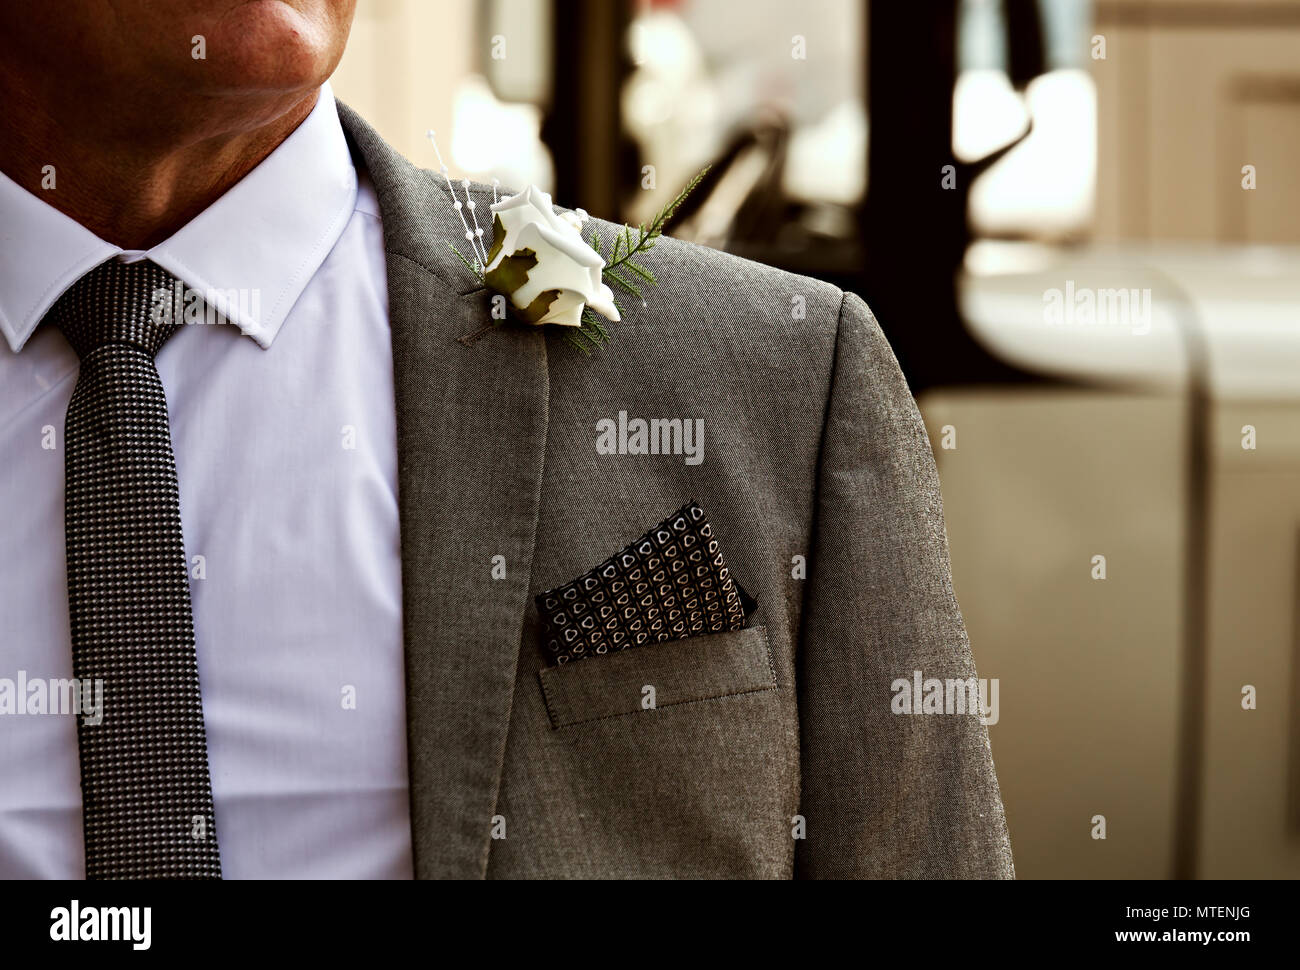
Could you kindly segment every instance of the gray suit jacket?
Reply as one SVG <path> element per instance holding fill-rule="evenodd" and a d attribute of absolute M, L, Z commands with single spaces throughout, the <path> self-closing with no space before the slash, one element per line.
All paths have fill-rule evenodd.
<path fill-rule="evenodd" d="M 925 430 L 888 345 L 864 302 L 831 286 L 666 238 L 645 258 L 661 282 L 616 325 L 610 349 L 585 357 L 554 332 L 506 325 L 469 347 L 455 340 L 489 322 L 489 295 L 447 246 L 463 236 L 444 184 L 395 153 L 352 110 L 339 107 L 344 128 L 377 188 L 383 219 L 395 372 L 411 808 L 416 873 L 421 877 L 1010 877 L 1014 870 L 986 730 L 973 715 L 895 715 L 891 686 L 897 679 L 974 677 L 971 654 L 952 586 L 936 473 Z M 577 577 L 691 499 L 706 509 L 733 575 L 760 603 L 748 629 L 631 649 L 554 668 L 546 667 L 534 594 Z M 680 455 L 598 455 L 597 421 L 629 417 L 704 419 L 704 461 L 691 465 Z M 656 687 L 656 710 L 640 707 L 645 684 Z"/>

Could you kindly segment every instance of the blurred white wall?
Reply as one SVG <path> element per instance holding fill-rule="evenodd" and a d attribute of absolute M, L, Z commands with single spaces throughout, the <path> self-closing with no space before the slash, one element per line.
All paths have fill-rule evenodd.
<path fill-rule="evenodd" d="M 430 127 L 438 132 L 444 155 L 449 152 L 453 118 L 453 98 L 461 81 L 472 72 L 480 54 L 475 45 L 488 39 L 475 37 L 475 0 L 359 0 L 354 25 L 344 58 L 331 81 L 337 97 L 359 111 L 392 146 L 423 167 L 437 167 L 425 133 Z"/>
<path fill-rule="evenodd" d="M 1300 179 L 1295 166 L 1300 147 L 1300 0 L 1100 0 L 1093 33 L 1105 38 L 1106 58 L 1089 61 L 1098 99 L 1098 176 L 1095 233 L 1097 239 L 1165 239 L 1300 243 Z M 1255 166 L 1257 189 L 1242 189 L 1242 167 Z"/>
<path fill-rule="evenodd" d="M 1184 416 L 1181 401 L 1164 396 L 1106 392 L 1010 389 L 933 391 L 920 399 L 941 479 L 956 593 L 965 618 L 979 675 L 1000 681 L 1000 719 L 989 731 L 1019 878 L 1165 878 L 1171 875 L 1180 682 Z M 1106 579 L 1094 579 L 1094 555 L 1105 556 Z M 1097 815 L 1106 818 L 1106 839 L 1091 837 Z"/>

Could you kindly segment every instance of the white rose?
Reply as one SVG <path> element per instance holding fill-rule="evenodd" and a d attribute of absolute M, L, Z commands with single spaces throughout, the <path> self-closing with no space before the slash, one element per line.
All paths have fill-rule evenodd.
<path fill-rule="evenodd" d="M 584 213 L 556 215 L 549 195 L 532 185 L 524 191 L 490 206 L 498 223 L 484 278 L 488 286 L 508 296 L 520 315 L 530 323 L 581 326 L 584 305 L 615 322 L 620 319 L 610 288 L 601 281 L 605 261 L 583 240 L 580 229 Z"/>

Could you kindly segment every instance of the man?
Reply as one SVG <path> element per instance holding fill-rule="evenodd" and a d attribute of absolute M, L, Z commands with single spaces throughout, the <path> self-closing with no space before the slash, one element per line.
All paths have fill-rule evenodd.
<path fill-rule="evenodd" d="M 923 427 L 887 344 L 862 300 L 826 285 L 666 239 L 645 259 L 661 284 L 613 330 L 610 348 L 585 358 L 554 329 L 510 323 L 467 343 L 491 319 L 491 295 L 448 247 L 464 233 L 444 181 L 399 157 L 324 84 L 343 52 L 353 0 L 17 3 L 0 12 L 0 323 L 8 347 L 0 355 L 1 652 L 20 715 L 1 720 L 0 871 L 6 877 L 1011 876 L 1011 857 L 985 730 L 974 713 L 921 717 L 892 710 L 896 680 L 975 677 L 951 582 L 936 478 Z M 553 666 L 535 596 L 581 575 L 693 499 L 726 560 L 700 587 L 730 575 L 750 597 L 743 628 L 675 638 Z M 597 447 L 597 427 L 640 419 L 691 422 L 702 458 Z M 91 703 L 57 717 L 55 696 Z"/>

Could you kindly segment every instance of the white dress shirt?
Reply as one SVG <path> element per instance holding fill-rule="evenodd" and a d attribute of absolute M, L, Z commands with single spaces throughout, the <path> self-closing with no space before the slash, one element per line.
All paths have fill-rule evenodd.
<path fill-rule="evenodd" d="M 31 713 L 34 703 L 3 712 L 4 686 L 73 676 L 64 551 L 64 417 L 78 373 L 78 359 L 59 331 L 38 325 L 55 300 L 78 278 L 109 258 L 148 258 L 220 304 L 237 325 L 185 325 L 163 346 L 155 362 L 166 392 L 180 492 L 217 831 L 226 878 L 410 877 L 412 873 L 408 799 L 393 375 L 381 217 L 373 189 L 353 164 L 328 85 L 309 117 L 262 163 L 195 219 L 147 253 L 124 253 L 0 174 L 0 417 L 0 878 L 84 876 L 77 729 L 73 714 Z"/>

